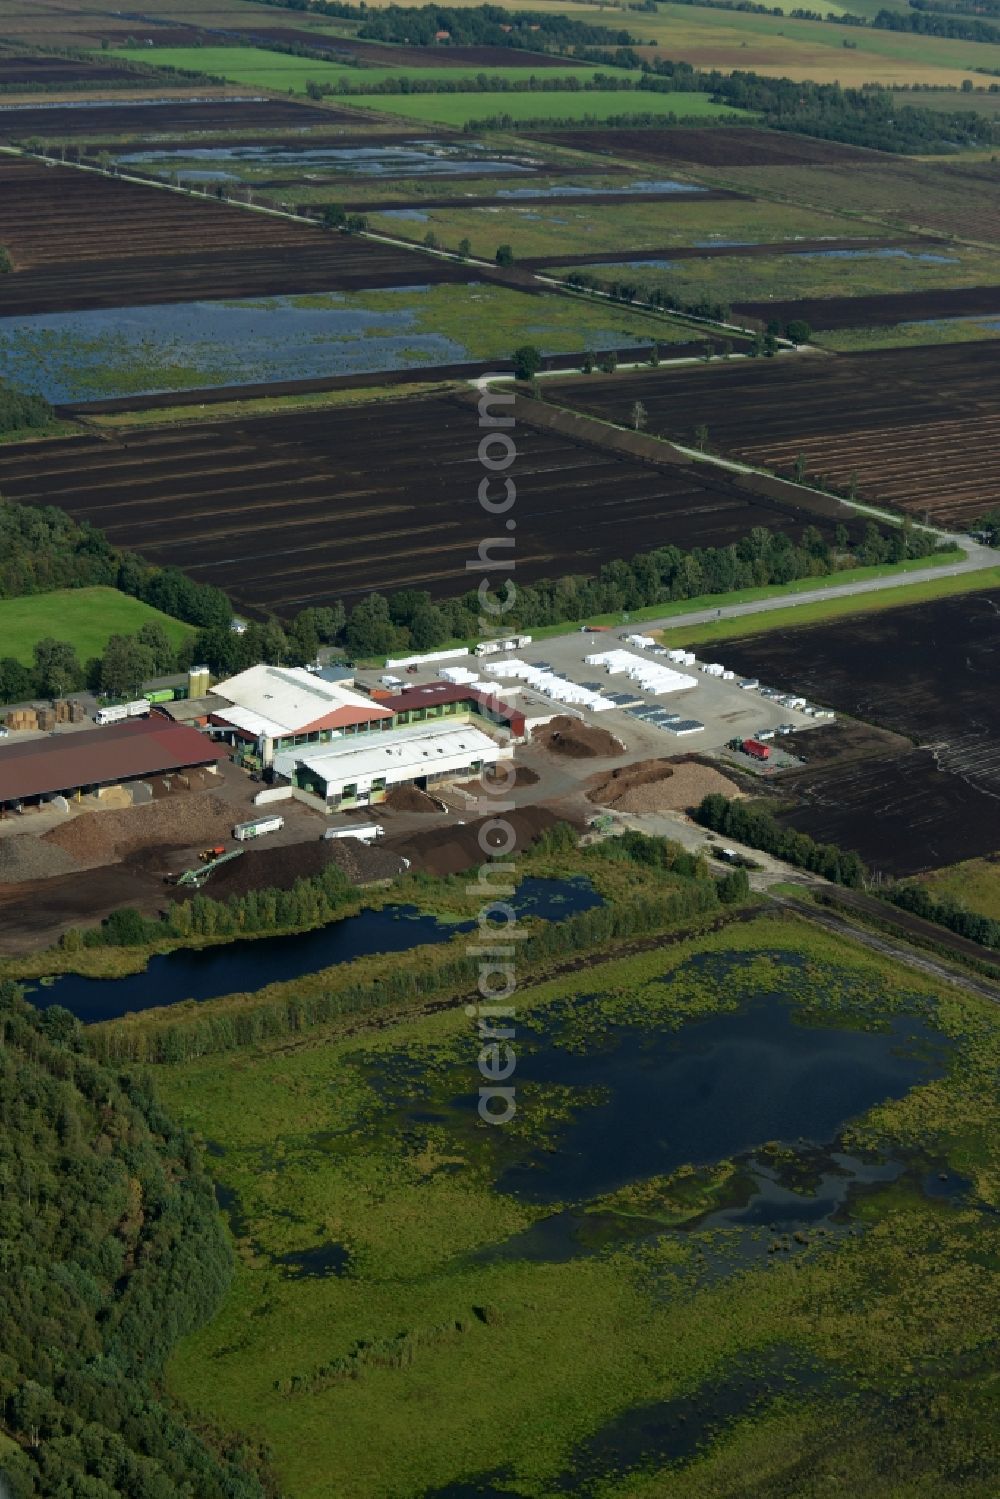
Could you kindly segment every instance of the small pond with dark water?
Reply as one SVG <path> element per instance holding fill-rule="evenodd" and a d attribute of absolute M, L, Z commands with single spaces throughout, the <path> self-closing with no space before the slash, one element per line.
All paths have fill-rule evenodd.
<path fill-rule="evenodd" d="M 118 979 L 94 979 L 67 974 L 30 991 L 31 1002 L 41 1008 L 59 1004 L 87 1023 L 117 1018 L 131 1011 L 139 1011 L 188 999 L 203 1001 L 234 992 L 254 991 L 268 984 L 299 978 L 319 969 L 374 954 L 407 951 L 420 945 L 446 942 L 457 933 L 473 930 L 475 922 L 448 922 L 421 913 L 413 906 L 390 905 L 378 910 L 370 909 L 304 933 L 237 941 L 201 949 L 181 949 L 151 958 L 146 971 Z M 586 879 L 549 880 L 530 877 L 522 881 L 511 903 L 519 916 L 558 920 L 603 903 Z"/>

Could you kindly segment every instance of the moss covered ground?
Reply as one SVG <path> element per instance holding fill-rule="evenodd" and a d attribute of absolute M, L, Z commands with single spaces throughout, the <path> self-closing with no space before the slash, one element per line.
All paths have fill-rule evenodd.
<path fill-rule="evenodd" d="M 376 1032 L 308 1038 L 262 1051 L 154 1069 L 163 1102 L 200 1136 L 230 1212 L 240 1256 L 236 1283 L 219 1317 L 184 1343 L 169 1369 L 169 1388 L 196 1411 L 268 1439 L 288 1499 L 367 1499 L 444 1492 L 462 1480 L 514 1494 L 819 1496 L 847 1483 L 863 1496 L 992 1495 L 1000 1468 L 990 1417 L 989 1345 L 1000 1299 L 995 1069 L 1000 1058 L 1000 1018 L 992 1007 L 907 973 L 791 918 L 760 917 L 675 947 L 622 957 L 517 994 L 518 1114 L 504 1130 L 476 1122 L 478 1037 L 463 1007 Z M 837 1036 L 867 1045 L 893 1026 L 890 1049 L 919 1067 L 915 1081 L 844 1120 L 834 1140 L 748 1138 L 726 1156 L 667 1160 L 683 1115 L 663 1099 L 664 1170 L 638 1170 L 624 1151 L 600 1190 L 572 1188 L 581 1137 L 600 1142 L 628 1088 L 621 1057 L 635 1048 L 636 1085 L 663 1048 L 699 1048 L 699 1025 L 737 1025 L 752 1003 L 787 1009 L 800 1036 L 833 1042 L 832 1060 L 808 1085 L 812 1096 L 837 1076 Z M 838 1148 L 874 1165 L 874 1179 L 847 1194 L 836 1215 L 795 1229 L 701 1227 L 702 1214 L 746 1201 L 748 1149 L 805 1199 Z M 651 1401 L 663 1420 L 642 1423 Z"/>

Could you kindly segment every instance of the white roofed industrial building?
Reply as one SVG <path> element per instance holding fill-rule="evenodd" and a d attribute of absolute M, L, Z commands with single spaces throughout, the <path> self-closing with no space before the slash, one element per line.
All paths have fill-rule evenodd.
<path fill-rule="evenodd" d="M 513 747 L 499 743 L 472 725 L 423 725 L 393 729 L 392 734 L 339 740 L 312 748 L 287 750 L 275 756 L 275 775 L 325 800 L 330 807 L 348 807 L 379 803 L 394 786 L 412 784 L 424 789 L 436 781 L 477 773 L 484 765 L 513 757 Z"/>

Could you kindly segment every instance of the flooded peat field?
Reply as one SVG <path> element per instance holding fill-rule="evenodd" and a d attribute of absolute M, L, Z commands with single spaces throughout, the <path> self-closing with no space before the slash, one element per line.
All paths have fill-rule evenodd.
<path fill-rule="evenodd" d="M 481 1031 L 462 1009 L 371 1037 L 259 1059 L 251 1071 L 263 1129 L 238 1114 L 249 1101 L 245 1071 L 222 1063 L 224 1080 L 210 1103 L 199 1095 L 198 1066 L 166 1070 L 166 1095 L 201 1135 L 248 1273 L 236 1351 L 233 1320 L 197 1340 L 175 1381 L 181 1395 L 237 1356 L 244 1367 L 282 1347 L 280 1387 L 289 1396 L 278 1446 L 322 1411 L 350 1454 L 356 1494 L 391 1492 L 451 1499 L 506 1495 L 709 1494 L 751 1429 L 844 1427 L 845 1444 L 891 1409 L 891 1427 L 903 1429 L 919 1351 L 978 1378 L 980 1333 L 959 1331 L 976 1300 L 957 1290 L 949 1303 L 943 1283 L 1000 1248 L 1000 1221 L 986 1175 L 1000 1026 L 987 1007 L 964 1015 L 918 974 L 900 981 L 877 958 L 766 916 L 674 950 L 620 959 L 544 985 L 512 1004 L 499 1032 Z M 499 1380 L 512 1429 L 444 1439 L 477 1367 Z M 483 1121 L 479 1062 L 484 1046 L 517 1102 L 503 1128 Z M 365 1451 L 367 1413 L 351 1394 L 360 1380 L 379 1406 L 380 1453 Z M 431 1389 L 435 1398 L 416 1434 L 406 1412 Z M 906 1310 L 917 1290 L 928 1316 L 915 1319 Z M 703 1486 L 684 1490 L 695 1459 Z"/>

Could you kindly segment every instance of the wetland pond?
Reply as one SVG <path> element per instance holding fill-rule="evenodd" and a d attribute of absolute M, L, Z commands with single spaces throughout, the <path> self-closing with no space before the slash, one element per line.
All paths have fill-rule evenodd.
<path fill-rule="evenodd" d="M 404 370 L 510 356 L 504 341 L 502 354 L 497 346 L 505 318 L 517 329 L 511 344 L 526 336 L 546 355 L 583 350 L 585 340 L 599 348 L 648 343 L 649 333 L 637 331 L 642 320 L 610 309 L 580 326 L 568 320 L 566 306 L 556 298 L 535 297 L 474 281 L 440 285 L 419 284 L 353 293 L 321 292 L 246 299 L 200 301 L 0 318 L 0 379 L 58 404 L 136 395 Z M 454 336 L 436 331 L 440 319 Z"/>
<path fill-rule="evenodd" d="M 295 979 L 329 966 L 380 953 L 388 954 L 448 941 L 457 933 L 473 931 L 476 921 L 447 922 L 405 905 L 391 905 L 369 910 L 303 933 L 236 941 L 200 949 L 181 949 L 151 958 L 145 971 L 118 979 L 95 979 L 74 975 L 60 976 L 30 991 L 31 1002 L 42 1009 L 58 1003 L 86 1023 L 93 1023 L 187 999 L 203 1001 L 231 993 L 255 991 L 269 984 Z M 519 918 L 534 917 L 557 920 L 603 903 L 586 879 L 549 880 L 529 877 L 523 880 L 511 902 Z"/>
<path fill-rule="evenodd" d="M 851 1202 L 911 1174 L 911 1163 L 897 1158 L 860 1159 L 840 1147 L 843 1127 L 881 1101 L 903 1097 L 913 1086 L 944 1071 L 949 1042 L 917 1017 L 896 1014 L 877 1030 L 807 1021 L 780 994 L 755 995 L 738 1011 L 689 1021 L 678 1029 L 614 1024 L 585 1047 L 561 1042 L 557 1025 L 540 1040 L 523 1036 L 518 1049 L 518 1094 L 527 1115 L 553 1090 L 573 1101 L 547 1128 L 545 1142 L 527 1144 L 507 1130 L 496 1150 L 496 1190 L 547 1209 L 529 1228 L 474 1253 L 478 1264 L 512 1260 L 565 1261 L 664 1233 L 666 1228 L 748 1230 L 747 1253 L 760 1258 L 762 1230 L 777 1234 L 825 1224 L 833 1231 L 849 1222 Z M 474 1127 L 475 1102 L 466 1091 L 449 1093 L 447 1078 L 427 1097 L 417 1065 L 390 1063 L 374 1080 L 403 1134 L 438 1127 L 461 1137 Z M 930 1172 L 922 1162 L 912 1182 L 926 1197 L 955 1197 L 969 1184 L 947 1172 Z M 576 1000 L 576 1016 L 595 996 Z M 693 1164 L 696 1175 L 672 1179 Z"/>
<path fill-rule="evenodd" d="M 485 146 L 468 143 L 458 145 L 432 140 L 414 140 L 406 143 L 374 144 L 361 147 L 331 144 L 226 144 L 178 149 L 146 149 L 125 151 L 115 157 L 119 167 L 143 167 L 166 176 L 204 177 L 203 168 L 217 169 L 211 174 L 225 180 L 242 180 L 271 170 L 286 177 L 289 167 L 303 173 L 371 179 L 388 178 L 427 178 L 474 175 L 477 169 L 490 176 L 537 174 L 537 166 L 529 160 L 513 158 L 490 152 Z"/>

